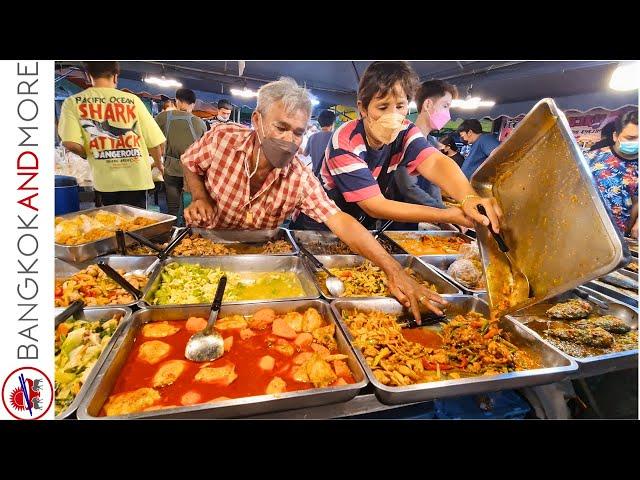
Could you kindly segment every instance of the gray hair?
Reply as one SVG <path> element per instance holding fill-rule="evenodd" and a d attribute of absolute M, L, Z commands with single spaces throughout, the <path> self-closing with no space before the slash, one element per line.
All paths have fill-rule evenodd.
<path fill-rule="evenodd" d="M 271 82 L 263 86 L 258 90 L 257 103 L 256 109 L 263 114 L 270 108 L 272 104 L 278 101 L 282 101 L 286 112 L 291 113 L 300 110 L 307 114 L 307 116 L 311 116 L 312 106 L 308 90 L 298 85 L 292 78 L 286 77 L 282 77 L 277 81 Z"/>

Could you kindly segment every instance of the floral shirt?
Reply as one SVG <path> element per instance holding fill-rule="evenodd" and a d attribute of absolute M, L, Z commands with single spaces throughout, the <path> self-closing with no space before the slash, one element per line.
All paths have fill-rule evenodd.
<path fill-rule="evenodd" d="M 587 154 L 591 170 L 599 190 L 616 221 L 617 226 L 624 234 L 630 226 L 630 217 L 634 199 L 638 193 L 638 162 L 637 158 L 633 160 L 624 159 L 616 154 L 611 148 L 607 147 Z"/>

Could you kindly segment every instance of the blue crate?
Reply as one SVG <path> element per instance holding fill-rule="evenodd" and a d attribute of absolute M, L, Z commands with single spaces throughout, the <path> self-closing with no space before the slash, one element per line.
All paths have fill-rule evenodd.
<path fill-rule="evenodd" d="M 515 391 L 510 390 L 506 391 L 494 392 L 481 395 L 475 395 L 439 400 L 434 400 L 435 413 L 435 417 L 439 419 L 522 419 L 531 411 L 531 407 L 527 401 Z"/>

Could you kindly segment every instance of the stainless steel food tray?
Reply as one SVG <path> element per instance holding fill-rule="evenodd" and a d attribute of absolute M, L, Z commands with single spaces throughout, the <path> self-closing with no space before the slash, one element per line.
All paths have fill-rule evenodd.
<path fill-rule="evenodd" d="M 436 270 L 437 273 L 459 288 L 464 292 L 468 292 L 472 294 L 477 294 L 486 293 L 486 288 L 480 289 L 473 289 L 464 285 L 449 274 L 447 270 L 452 263 L 460 257 L 453 257 L 449 255 L 435 256 L 424 256 L 418 257 L 420 261 L 429 265 Z"/>
<path fill-rule="evenodd" d="M 294 230 L 290 230 L 290 233 L 295 243 L 305 248 L 315 255 L 325 255 L 311 246 L 314 243 L 318 242 L 323 245 L 329 245 L 334 244 L 340 241 L 336 235 L 328 231 L 316 231 Z M 385 238 L 381 235 L 378 240 L 382 245 L 386 244 L 389 248 L 390 253 L 395 254 L 404 254 L 405 252 L 399 246 Z M 373 234 L 375 232 L 369 229 L 369 232 Z"/>
<path fill-rule="evenodd" d="M 603 281 L 598 278 L 587 283 L 587 286 L 610 297 L 637 308 L 639 299 L 637 289 L 636 291 L 619 287 Z M 616 271 L 623 276 L 633 280 L 638 281 L 638 274 L 634 272 L 624 269 L 620 269 Z"/>
<path fill-rule="evenodd" d="M 297 409 L 348 401 L 354 398 L 367 383 L 366 376 L 351 347 L 340 328 L 336 328 L 336 338 L 339 352 L 348 356 L 347 363 L 353 374 L 356 383 L 337 387 L 315 388 L 303 391 L 289 392 L 278 395 L 263 395 L 239 398 L 216 402 L 109 417 L 99 416 L 100 411 L 107 399 L 132 348 L 136 334 L 145 323 L 157 321 L 186 319 L 192 316 L 209 317 L 209 307 L 189 307 L 181 306 L 162 309 L 143 309 L 136 312 L 128 326 L 118 337 L 117 342 L 99 372 L 95 381 L 78 409 L 78 418 L 95 420 L 114 419 L 171 418 L 218 418 L 243 417 L 293 409 Z M 221 307 L 220 317 L 237 314 L 249 315 L 260 309 L 268 307 L 279 313 L 303 310 L 310 307 L 316 308 L 326 320 L 335 325 L 336 321 L 329 304 L 321 300 L 298 300 L 292 301 L 255 304 L 229 304 Z"/>
<path fill-rule="evenodd" d="M 159 288 L 163 267 L 169 263 L 190 264 L 198 264 L 202 266 L 213 268 L 220 268 L 225 271 L 234 272 L 284 272 L 293 271 L 298 277 L 305 292 L 304 297 L 278 299 L 277 301 L 308 299 L 315 299 L 320 297 L 320 293 L 316 287 L 313 276 L 304 265 L 302 258 L 290 256 L 238 255 L 233 256 L 185 257 L 171 257 L 162 262 L 152 275 L 143 298 L 146 303 L 154 308 L 169 308 L 173 305 L 153 305 L 152 301 L 155 291 Z M 235 303 L 271 302 L 275 300 L 249 300 Z"/>
<path fill-rule="evenodd" d="M 150 266 L 156 260 L 156 256 L 127 256 L 109 255 L 88 261 L 72 264 L 55 258 L 55 279 L 65 279 L 85 268 L 102 260 L 114 269 L 123 269 L 126 273 L 143 270 Z M 149 287 L 152 278 L 156 268 L 150 275 L 146 286 L 142 289 L 140 289 L 143 296 Z M 138 304 L 142 300 L 142 296 L 140 299 L 121 306 L 131 307 Z M 96 308 L 105 308 L 101 307 L 86 306 L 84 310 Z M 122 305 L 112 305 L 116 307 Z"/>
<path fill-rule="evenodd" d="M 77 216 L 83 214 L 90 216 L 100 210 L 111 212 L 118 214 L 132 216 L 141 216 L 153 219 L 158 222 L 132 231 L 148 238 L 160 235 L 171 230 L 172 225 L 176 220 L 175 216 L 160 213 L 126 205 L 111 205 L 58 216 L 65 219 L 69 219 Z M 82 244 L 70 246 L 55 243 L 55 257 L 72 262 L 81 262 L 102 255 L 117 251 L 117 242 L 114 234 L 113 236 L 99 240 Z M 125 236 L 126 244 L 136 243 L 131 237 Z"/>
<path fill-rule="evenodd" d="M 420 230 L 418 231 L 387 231 L 382 234 L 383 237 L 398 247 L 404 253 L 417 256 L 432 256 L 430 255 L 416 255 L 403 248 L 396 240 L 401 237 L 410 237 L 413 239 L 418 239 L 425 236 L 442 237 L 456 237 L 464 239 L 469 243 L 474 242 L 473 238 L 460 232 L 447 231 L 437 230 L 439 231 Z M 456 258 L 460 257 L 460 254 L 444 254 L 444 256 L 449 256 Z M 442 254 L 433 254 L 439 256 L 443 256 Z"/>
<path fill-rule="evenodd" d="M 93 381 L 115 343 L 117 338 L 128 325 L 132 313 L 131 309 L 124 307 L 101 307 L 82 311 L 73 317 L 77 320 L 83 319 L 90 322 L 98 320 L 105 321 L 110 319 L 117 314 L 121 314 L 122 317 L 113 335 L 101 353 L 91 371 L 71 404 L 55 418 L 60 419 L 67 418 L 75 412 L 84 397 L 89 390 Z M 57 308 L 53 311 L 55 315 L 61 314 L 64 308 Z M 55 324 L 55 329 L 61 323 L 67 319 Z"/>
<path fill-rule="evenodd" d="M 401 266 L 410 268 L 416 272 L 420 277 L 429 282 L 434 284 L 438 290 L 439 294 L 460 294 L 461 290 L 446 279 L 441 277 L 436 271 L 429 266 L 419 261 L 418 258 L 410 255 L 393 255 L 393 257 Z M 315 257 L 327 268 L 334 268 L 355 267 L 360 265 L 366 261 L 364 257 L 353 255 L 316 255 Z M 326 286 L 313 274 L 314 281 L 317 288 L 326 299 L 333 300 L 340 298 L 389 298 L 387 297 L 333 297 L 327 290 Z M 306 258 L 304 260 L 308 269 L 312 272 L 316 271 Z"/>
<path fill-rule="evenodd" d="M 441 398 L 458 396 L 547 384 L 563 380 L 578 368 L 577 363 L 554 347 L 541 340 L 538 335 L 515 320 L 502 318 L 500 322 L 500 327 L 511 334 L 511 342 L 520 347 L 526 347 L 539 353 L 543 363 L 543 368 L 494 375 L 424 383 L 401 387 L 387 386 L 379 382 L 366 362 L 365 357 L 359 349 L 354 348 L 357 356 L 376 392 L 381 402 L 391 404 L 418 402 Z M 377 310 L 392 314 L 400 314 L 404 312 L 402 305 L 392 299 L 342 299 L 331 302 L 334 312 L 349 341 L 354 340 L 342 319 L 341 312 L 345 309 L 356 309 L 366 311 Z M 445 297 L 449 303 L 446 313 L 448 317 L 475 311 L 489 317 L 489 306 L 477 297 L 461 295 Z"/>
<path fill-rule="evenodd" d="M 638 368 L 638 349 L 630 350 L 588 357 L 574 357 L 567 353 L 565 354 L 575 360 L 580 368 L 571 375 L 575 378 L 592 376 L 630 368 Z M 613 315 L 621 319 L 634 330 L 638 330 L 638 311 L 608 296 L 584 286 L 580 289 L 605 302 L 609 305 L 609 310 L 602 310 L 594 304 L 594 312 L 599 312 L 604 315 Z M 530 321 L 538 319 L 547 319 L 544 312 L 555 304 L 579 297 L 571 292 L 567 292 L 544 302 L 520 311 L 508 317 L 525 324 Z M 542 341 L 549 342 L 541 337 Z"/>
<path fill-rule="evenodd" d="M 230 246 L 234 244 L 265 244 L 270 241 L 283 240 L 287 242 L 292 248 L 292 252 L 288 253 L 274 254 L 265 254 L 271 256 L 294 256 L 298 254 L 299 250 L 296 244 L 287 229 L 281 228 L 265 230 L 212 230 L 201 228 L 192 228 L 192 233 L 197 234 L 214 242 L 224 244 Z M 237 255 L 247 255 L 241 253 Z"/>
<path fill-rule="evenodd" d="M 511 312 L 563 293 L 624 265 L 630 257 L 627 247 L 597 189 L 588 163 L 578 146 L 565 116 L 552 99 L 546 98 L 538 102 L 503 143 L 492 153 L 471 178 L 472 185 L 482 197 L 495 196 L 504 214 L 500 231 L 518 267 L 526 275 L 535 296 L 512 303 Z M 503 288 L 505 277 L 510 276 L 510 265 L 486 227 L 477 227 L 477 235 L 487 278 L 488 291 L 491 302 L 497 305 L 504 300 Z"/>

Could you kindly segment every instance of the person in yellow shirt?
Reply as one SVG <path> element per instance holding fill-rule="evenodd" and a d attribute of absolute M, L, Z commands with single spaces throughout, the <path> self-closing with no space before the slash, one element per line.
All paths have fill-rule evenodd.
<path fill-rule="evenodd" d="M 153 163 L 162 173 L 163 167 L 161 160 L 162 148 L 165 137 L 142 101 L 135 95 L 116 89 L 117 81 L 120 70 L 117 62 L 84 62 L 93 86 L 66 99 L 61 110 L 58 130 L 63 146 L 89 161 L 92 172 L 95 191 L 99 192 L 104 205 L 125 204 L 146 208 L 146 191 L 154 188 L 149 157 L 153 157 Z"/>

